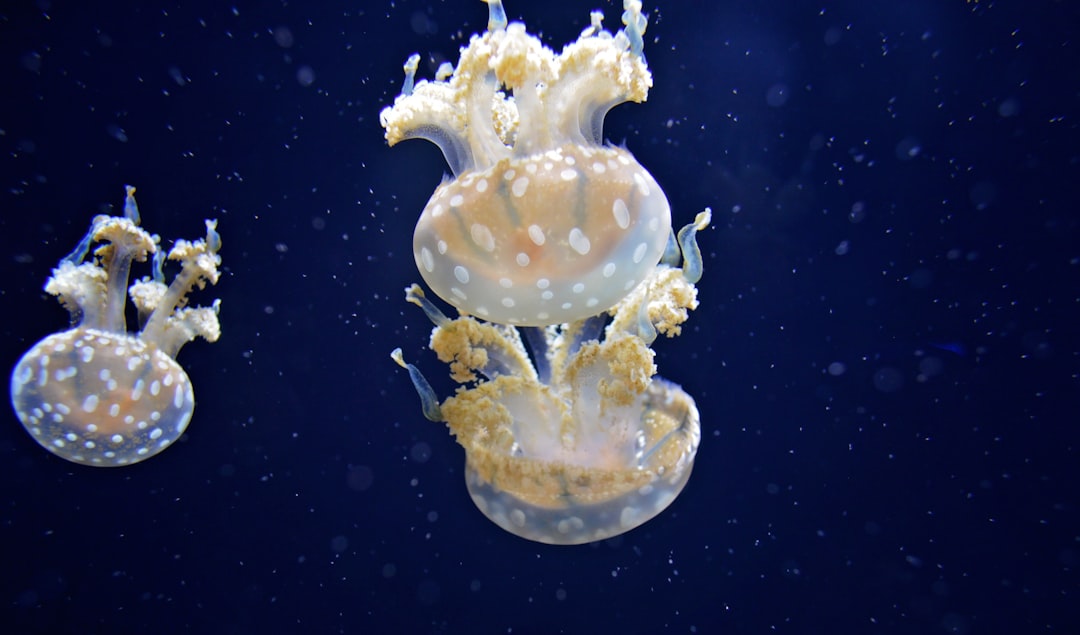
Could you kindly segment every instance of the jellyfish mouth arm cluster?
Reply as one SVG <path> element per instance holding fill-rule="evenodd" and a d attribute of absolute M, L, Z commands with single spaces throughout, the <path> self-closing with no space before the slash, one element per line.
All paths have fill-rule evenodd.
<path fill-rule="evenodd" d="M 648 23 L 637 0 L 625 1 L 624 28 L 613 34 L 601 28 L 602 12 L 591 13 L 591 26 L 557 56 L 527 32 L 524 23 L 508 23 L 500 0 L 489 0 L 489 22 L 487 32 L 472 36 L 454 69 L 443 69 L 435 81 L 415 81 L 420 56 L 411 56 L 405 65 L 406 78 L 401 95 L 379 115 L 390 146 L 409 138 L 424 138 L 440 146 L 455 177 L 469 171 L 482 171 L 495 165 L 500 159 L 533 155 L 566 145 L 601 145 L 603 116 L 614 106 L 627 101 L 644 102 L 653 81 L 642 54 L 642 36 Z"/>
<path fill-rule="evenodd" d="M 181 263 L 181 271 L 167 287 L 164 283 L 160 259 L 156 264 L 154 278 L 141 280 L 132 287 L 131 294 L 141 316 L 146 316 L 141 337 L 156 342 L 169 355 L 174 357 L 182 346 L 198 336 L 214 343 L 220 336 L 220 327 L 217 317 L 220 307 L 220 300 L 215 300 L 211 307 L 185 308 L 188 294 L 196 288 L 203 289 L 207 283 L 216 284 L 220 275 L 218 269 L 222 259 L 216 254 L 221 247 L 220 235 L 216 231 L 217 221 L 205 220 L 207 238 L 195 241 L 177 240 L 167 258 Z"/>
<path fill-rule="evenodd" d="M 44 287 L 70 312 L 74 328 L 44 337 L 21 358 L 11 376 L 12 403 L 22 424 L 39 444 L 68 461 L 102 467 L 129 465 L 153 456 L 175 441 L 187 427 L 195 403 L 189 378 L 174 358 L 184 344 L 200 336 L 212 342 L 220 338 L 219 299 L 207 307 L 186 308 L 187 295 L 219 280 L 221 239 L 216 230 L 216 221 L 206 221 L 206 238 L 194 241 L 177 240 L 167 257 L 180 264 L 180 273 L 166 286 L 159 238 L 143 230 L 134 188 L 127 185 L 123 216 L 98 215 L 76 249 L 59 263 Z M 145 261 L 153 255 L 153 277 L 144 277 L 128 287 L 132 263 Z M 141 330 L 129 333 L 124 314 L 129 295 L 138 312 Z M 98 242 L 91 261 L 83 262 Z"/>
<path fill-rule="evenodd" d="M 127 185 L 123 217 L 100 215 L 94 218 L 90 229 L 73 252 L 62 260 L 45 286 L 45 291 L 57 297 L 61 303 L 82 326 L 116 332 L 126 332 L 125 309 L 128 279 L 132 261 L 145 261 L 149 255 L 157 252 L 159 239 L 139 227 L 140 215 L 134 198 L 135 188 Z M 94 243 L 104 243 L 94 251 L 98 263 L 83 263 L 91 247 Z"/>

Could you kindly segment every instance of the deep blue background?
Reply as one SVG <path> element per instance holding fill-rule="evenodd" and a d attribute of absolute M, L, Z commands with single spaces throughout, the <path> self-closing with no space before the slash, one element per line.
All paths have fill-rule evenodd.
<path fill-rule="evenodd" d="M 122 203 L 124 183 L 136 184 L 145 227 L 167 239 L 201 237 L 203 217 L 219 218 L 226 275 L 201 301 L 222 298 L 222 341 L 192 343 L 178 356 L 194 382 L 199 407 L 183 441 L 144 464 L 112 471 L 64 463 L 35 445 L 9 410 L 0 429 L 0 628 L 5 633 L 660 633 L 1079 633 L 1080 282 L 1077 3 L 1041 1 L 665 2 L 650 12 L 646 51 L 656 85 L 646 105 L 622 105 L 607 119 L 606 136 L 629 147 L 669 193 L 677 226 L 711 205 L 715 226 L 700 236 L 707 262 L 697 311 L 680 339 L 657 343 L 660 370 L 696 397 L 705 433 L 691 482 L 670 509 L 640 529 L 605 543 L 569 549 L 532 544 L 503 532 L 472 507 L 462 482 L 463 454 L 443 427 L 424 420 L 407 377 L 387 356 L 398 345 L 446 393 L 451 387 L 426 344 L 429 324 L 401 292 L 415 279 L 410 228 L 445 169 L 436 148 L 418 141 L 387 149 L 377 115 L 400 89 L 402 60 L 419 50 L 425 77 L 486 21 L 486 8 L 476 0 L 367 2 L 16 2 L 0 8 L 0 236 L 2 324 L 0 367 L 9 368 L 34 341 L 67 325 L 65 312 L 40 290 L 51 268 L 85 232 L 93 213 Z M 608 1 L 507 2 L 507 12 L 556 47 L 577 36 L 598 5 L 615 29 L 621 8 Z"/>

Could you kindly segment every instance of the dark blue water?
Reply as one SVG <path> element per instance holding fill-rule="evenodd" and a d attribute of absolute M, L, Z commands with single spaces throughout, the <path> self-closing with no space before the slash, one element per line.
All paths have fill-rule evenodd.
<path fill-rule="evenodd" d="M 0 628 L 4 633 L 1080 633 L 1080 516 L 1077 505 L 1080 392 L 1079 72 L 1075 3 L 939 0 L 904 2 L 668 2 L 652 7 L 645 51 L 656 82 L 647 104 L 618 107 L 607 120 L 606 137 L 629 148 L 666 189 L 677 226 L 711 205 L 715 224 L 699 237 L 706 257 L 698 310 L 679 339 L 657 343 L 659 369 L 697 398 L 704 435 L 691 483 L 671 508 L 643 527 L 605 543 L 569 548 L 532 544 L 501 531 L 474 508 L 464 488 L 462 451 L 442 426 L 424 420 L 408 378 L 387 356 L 399 345 L 445 395 L 452 388 L 426 345 L 430 323 L 403 299 L 403 287 L 418 279 L 410 247 L 414 221 L 445 169 L 436 147 L 418 141 L 387 149 L 377 117 L 400 89 L 402 61 L 418 50 L 426 77 L 487 19 L 480 2 L 41 2 L 7 2 L 0 11 L 0 235 L 3 369 L 43 336 L 66 327 L 68 317 L 40 286 L 101 210 L 120 208 L 125 183 L 136 184 L 145 227 L 167 239 L 203 235 L 202 218 L 219 218 L 225 276 L 194 301 L 222 300 L 222 340 L 189 344 L 178 356 L 194 383 L 198 407 L 186 436 L 162 455 L 132 467 L 107 471 L 68 464 L 37 447 L 9 410 L 0 427 Z M 577 36 L 598 2 L 508 0 L 508 12 L 557 47 Z M 617 27 L 620 7 L 604 1 L 608 29 Z"/>

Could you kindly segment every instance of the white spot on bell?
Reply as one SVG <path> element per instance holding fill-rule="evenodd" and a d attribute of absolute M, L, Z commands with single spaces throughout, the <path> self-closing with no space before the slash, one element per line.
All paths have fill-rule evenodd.
<path fill-rule="evenodd" d="M 572 249 L 581 255 L 586 255 L 590 251 L 591 245 L 589 240 L 579 228 L 575 227 L 569 232 L 569 243 Z"/>
<path fill-rule="evenodd" d="M 434 269 L 434 262 L 433 255 L 427 247 L 422 247 L 420 251 L 420 258 L 422 267 L 429 273 L 432 273 Z"/>
<path fill-rule="evenodd" d="M 647 182 L 640 172 L 635 172 L 634 176 L 634 180 L 642 196 L 650 196 L 651 190 Z"/>
<path fill-rule="evenodd" d="M 490 230 L 486 225 L 479 223 L 473 223 L 470 228 L 471 237 L 475 244 L 480 247 L 489 252 L 493 251 L 495 247 L 494 238 Z"/>
<path fill-rule="evenodd" d="M 514 196 L 519 198 L 525 195 L 529 182 L 528 177 L 520 177 L 514 181 L 511 187 L 511 191 Z"/>
<path fill-rule="evenodd" d="M 614 201 L 612 208 L 612 213 L 617 225 L 621 229 L 627 229 L 630 221 L 630 217 L 628 208 L 625 202 L 620 198 Z"/>
<path fill-rule="evenodd" d="M 542 246 L 545 242 L 546 238 L 543 229 L 537 225 L 533 224 L 528 227 L 528 234 L 531 241 L 538 246 Z"/>

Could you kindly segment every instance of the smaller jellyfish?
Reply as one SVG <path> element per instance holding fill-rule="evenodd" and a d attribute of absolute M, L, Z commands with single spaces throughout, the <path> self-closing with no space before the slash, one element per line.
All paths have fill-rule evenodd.
<path fill-rule="evenodd" d="M 199 336 L 213 343 L 220 335 L 218 299 L 210 307 L 186 308 L 188 292 L 218 282 L 221 240 L 214 221 L 206 221 L 207 238 L 195 241 L 177 240 L 167 258 L 179 262 L 180 270 L 169 285 L 164 284 L 163 254 L 158 245 L 160 238 L 141 229 L 134 187 L 127 186 L 123 217 L 98 215 L 76 249 L 59 263 L 44 287 L 71 313 L 74 328 L 47 336 L 25 353 L 12 371 L 11 400 L 20 422 L 38 443 L 61 458 L 88 466 L 109 467 L 129 465 L 154 456 L 181 436 L 193 415 L 194 399 L 191 381 L 174 357 L 183 345 Z M 154 278 L 144 277 L 127 288 L 131 264 L 153 255 Z M 137 310 L 141 332 L 128 333 L 125 316 L 128 293 Z M 94 243 L 104 243 L 93 251 L 93 262 L 83 262 Z"/>
<path fill-rule="evenodd" d="M 646 279 L 607 313 L 559 326 L 519 327 L 486 323 L 467 316 L 451 320 L 427 299 L 417 284 L 406 289 L 406 300 L 421 307 L 435 325 L 429 347 L 450 367 L 452 379 L 464 385 L 440 404 L 430 384 L 416 367 L 404 361 L 400 348 L 392 352 L 393 359 L 408 371 L 428 419 L 445 422 L 466 454 L 466 481 L 470 496 L 482 513 L 505 530 L 526 539 L 551 544 L 582 544 L 617 536 L 646 522 L 671 505 L 689 479 L 700 440 L 700 416 L 693 399 L 677 385 L 657 377 L 651 345 L 658 333 L 674 338 L 698 301 L 695 285 L 703 270 L 695 234 L 709 224 L 709 209 L 678 233 L 683 262 L 679 268 L 679 249 L 672 246 Z"/>

